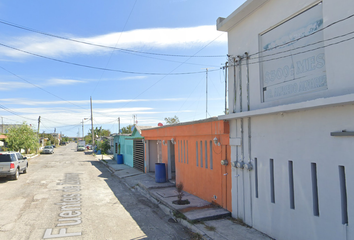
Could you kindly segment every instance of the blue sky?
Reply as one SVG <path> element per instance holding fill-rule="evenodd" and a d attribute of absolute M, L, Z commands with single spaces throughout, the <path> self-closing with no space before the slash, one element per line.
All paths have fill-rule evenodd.
<path fill-rule="evenodd" d="M 165 123 L 164 118 L 178 116 L 181 122 L 197 120 L 206 118 L 206 68 L 208 68 L 208 117 L 222 115 L 224 110 L 224 73 L 220 68 L 227 60 L 227 34 L 216 30 L 216 18 L 226 17 L 244 2 L 243 0 L 202 1 L 198 0 L 151 0 L 99 1 L 76 0 L 46 1 L 0 1 L 0 116 L 5 124 L 21 123 L 25 121 L 37 128 L 37 118 L 41 116 L 40 132 L 61 132 L 67 136 L 82 136 L 81 121 L 85 118 L 90 118 L 90 95 L 93 100 L 94 126 L 110 129 L 113 134 L 118 130 L 117 118 L 121 117 L 121 127 L 134 123 L 132 115 L 137 115 L 138 125 L 155 126 L 160 122 Z M 131 50 L 127 51 L 78 43 L 67 39 L 72 39 L 93 44 Z M 85 135 L 90 127 L 90 119 L 85 121 Z M 66 39 L 56 38 L 44 34 L 52 34 Z"/>

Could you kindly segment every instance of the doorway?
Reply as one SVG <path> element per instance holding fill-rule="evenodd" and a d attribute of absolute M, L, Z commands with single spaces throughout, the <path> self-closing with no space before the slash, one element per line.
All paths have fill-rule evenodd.
<path fill-rule="evenodd" d="M 168 141 L 168 177 L 169 181 L 175 183 L 176 175 L 175 157 L 175 152 L 174 143 L 173 145 L 171 141 Z"/>

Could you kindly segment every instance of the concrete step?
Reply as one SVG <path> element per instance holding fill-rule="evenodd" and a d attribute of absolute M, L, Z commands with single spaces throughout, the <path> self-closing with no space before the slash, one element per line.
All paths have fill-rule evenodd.
<path fill-rule="evenodd" d="M 200 221 L 213 220 L 227 217 L 231 216 L 231 213 L 228 211 L 222 208 L 216 207 L 212 207 L 210 208 L 206 208 L 194 210 L 186 212 L 183 213 L 189 221 Z"/>

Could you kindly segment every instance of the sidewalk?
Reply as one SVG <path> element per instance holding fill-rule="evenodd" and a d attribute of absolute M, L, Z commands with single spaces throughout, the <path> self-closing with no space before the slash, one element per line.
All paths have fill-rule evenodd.
<path fill-rule="evenodd" d="M 117 164 L 115 160 L 112 160 L 113 155 L 95 155 L 96 159 L 101 161 L 113 174 L 119 178 L 129 187 L 139 191 L 142 194 L 158 205 L 166 214 L 170 215 L 175 222 L 178 222 L 199 235 L 203 239 L 208 239 L 223 240 L 227 239 L 244 240 L 269 240 L 272 239 L 260 232 L 241 223 L 230 217 L 231 213 L 224 209 L 213 205 L 206 201 L 186 192 L 182 199 L 188 199 L 191 203 L 187 205 L 176 205 L 171 202 L 177 199 L 177 194 L 175 184 L 169 182 L 159 183 L 155 183 L 155 176 L 151 173 L 146 174 L 136 169 L 123 164 Z"/>

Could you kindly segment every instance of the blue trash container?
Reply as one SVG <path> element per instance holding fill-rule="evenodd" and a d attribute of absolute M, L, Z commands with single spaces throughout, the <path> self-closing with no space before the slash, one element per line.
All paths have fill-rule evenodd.
<path fill-rule="evenodd" d="M 117 154 L 117 164 L 123 164 L 124 163 L 123 156 L 122 154 Z"/>
<path fill-rule="evenodd" d="M 155 182 L 159 183 L 163 183 L 166 182 L 166 174 L 165 163 L 155 163 Z"/>

